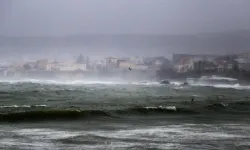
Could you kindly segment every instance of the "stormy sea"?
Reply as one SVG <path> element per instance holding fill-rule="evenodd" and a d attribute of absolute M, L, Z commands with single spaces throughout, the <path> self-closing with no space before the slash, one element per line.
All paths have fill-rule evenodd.
<path fill-rule="evenodd" d="M 0 80 L 0 149 L 29 150 L 27 149 L 38 150 L 77 150 L 81 149 L 86 150 L 97 150 L 108 149 L 121 150 L 132 149 L 136 150 L 153 149 L 183 149 L 187 150 L 234 149 L 250 149 L 250 86 L 238 84 L 189 84 L 183 85 L 177 81 L 173 81 L 169 84 L 161 84 L 158 82 L 131 82 L 87 81 L 78 80 L 72 81 L 67 81 L 25 79 L 21 80 Z"/>

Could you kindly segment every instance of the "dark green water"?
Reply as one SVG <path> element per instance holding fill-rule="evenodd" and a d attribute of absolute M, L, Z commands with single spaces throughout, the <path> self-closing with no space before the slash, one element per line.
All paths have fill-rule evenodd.
<path fill-rule="evenodd" d="M 73 149 L 164 149 L 250 149 L 250 100 L 249 95 L 250 89 L 246 86 L 224 86 L 218 85 L 214 87 L 200 86 L 188 86 L 184 87 L 171 85 L 169 86 L 160 85 L 155 83 L 139 84 L 117 84 L 108 82 L 104 82 L 100 84 L 88 82 L 63 82 L 65 83 L 38 81 L 40 82 L 0 82 L 0 149 L 7 149 Z M 194 98 L 193 102 L 190 100 Z"/>

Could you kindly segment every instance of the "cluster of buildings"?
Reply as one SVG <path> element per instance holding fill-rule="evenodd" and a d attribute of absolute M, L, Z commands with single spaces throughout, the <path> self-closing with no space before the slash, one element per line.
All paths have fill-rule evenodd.
<path fill-rule="evenodd" d="M 11 76 L 18 73 L 26 73 L 35 72 L 39 73 L 44 72 L 51 72 L 58 73 L 65 72 L 92 73 L 116 73 L 133 72 L 150 73 L 154 74 L 159 70 L 171 70 L 176 73 L 197 72 L 223 72 L 231 70 L 238 71 L 250 71 L 250 53 L 239 53 L 241 54 L 221 55 L 201 55 L 179 54 L 173 54 L 172 61 L 162 56 L 158 57 L 150 57 L 144 58 L 136 57 L 126 58 L 108 57 L 104 59 L 95 61 L 91 60 L 87 57 L 80 55 L 77 58 L 70 61 L 59 62 L 55 61 L 50 61 L 47 59 L 38 60 L 30 62 L 25 62 L 13 63 L 8 65 L 4 65 L 0 66 L 0 71 L 2 75 L 7 76 Z"/>
<path fill-rule="evenodd" d="M 163 65 L 170 62 L 169 61 L 167 58 L 163 57 L 156 57 L 140 58 L 137 56 L 138 57 L 126 58 L 119 58 L 109 57 L 105 59 L 105 65 L 108 70 L 111 69 L 122 69 L 126 70 L 129 68 L 135 70 L 153 70 L 157 70 L 161 69 L 162 65 Z"/>
<path fill-rule="evenodd" d="M 250 53 L 238 53 L 240 54 L 220 55 L 199 55 L 179 54 L 174 54 L 173 57 L 173 70 L 177 72 L 178 73 L 183 73 L 191 71 L 208 72 L 216 72 L 237 71 L 242 71 L 249 72 L 250 70 Z"/>
<path fill-rule="evenodd" d="M 47 73 L 51 72 L 56 73 L 63 73 L 61 72 L 67 73 L 71 72 L 72 73 L 93 73 L 116 72 L 122 72 L 130 70 L 141 72 L 139 71 L 146 71 L 150 70 L 153 71 L 160 68 L 168 59 L 162 57 L 142 58 L 136 57 L 128 58 L 124 58 L 108 57 L 104 59 L 100 60 L 90 60 L 89 57 L 84 57 L 83 55 L 79 55 L 77 58 L 70 60 L 61 62 L 55 61 L 49 61 L 48 59 L 44 59 L 28 62 L 24 62 L 12 63 L 8 65 L 1 65 L 0 70 L 1 74 L 5 76 L 12 76 L 16 74 L 38 73 Z"/>

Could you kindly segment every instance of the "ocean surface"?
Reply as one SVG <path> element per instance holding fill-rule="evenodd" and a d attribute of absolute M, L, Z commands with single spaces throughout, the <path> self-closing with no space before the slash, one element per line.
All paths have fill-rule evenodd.
<path fill-rule="evenodd" d="M 233 85 L 227 85 L 215 84 L 209 85 L 199 84 L 183 86 L 177 81 L 172 81 L 170 85 L 162 85 L 156 82 L 132 82 L 128 83 L 124 82 L 92 81 L 64 81 L 24 79 L 25 80 L 0 80 L 0 149 L 18 150 L 20 149 L 29 150 L 77 150 L 81 149 L 92 150 L 100 150 L 105 149 L 122 150 L 131 149 L 135 150 L 154 149 L 169 149 L 200 150 L 223 149 L 227 150 L 234 149 L 250 149 L 250 86 L 237 84 Z"/>

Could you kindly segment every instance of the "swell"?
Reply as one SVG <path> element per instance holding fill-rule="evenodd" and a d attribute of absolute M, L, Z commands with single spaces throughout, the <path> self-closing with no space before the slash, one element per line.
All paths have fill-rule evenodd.
<path fill-rule="evenodd" d="M 24 107 L 22 111 L 21 110 L 15 112 L 12 108 L 11 111 L 5 111 L 4 113 L 0 113 L 0 122 L 8 122 L 41 121 L 46 121 L 53 120 L 51 121 L 70 120 L 84 120 L 106 118 L 104 119 L 111 118 L 120 118 L 132 116 L 140 117 L 141 116 L 158 116 L 177 115 L 181 115 L 185 116 L 190 115 L 217 115 L 221 114 L 250 115 L 250 101 L 238 101 L 240 102 L 226 103 L 217 103 L 202 105 L 191 105 L 183 107 L 169 106 L 148 107 L 142 106 L 121 109 L 105 110 L 106 109 L 88 110 L 74 109 L 56 108 L 58 109 L 49 108 L 43 109 L 39 107 L 37 110 L 31 110 L 28 108 Z"/>
<path fill-rule="evenodd" d="M 73 120 L 85 118 L 102 117 L 106 116 L 108 117 L 110 116 L 107 112 L 99 110 L 71 110 L 63 109 L 60 109 L 56 110 L 40 110 L 30 111 L 16 112 L 4 113 L 0 114 L 0 121 L 5 122 L 3 121 L 12 122 L 19 121 L 17 122 L 28 121 L 41 121 L 52 120 L 56 121 L 63 120 Z"/>

